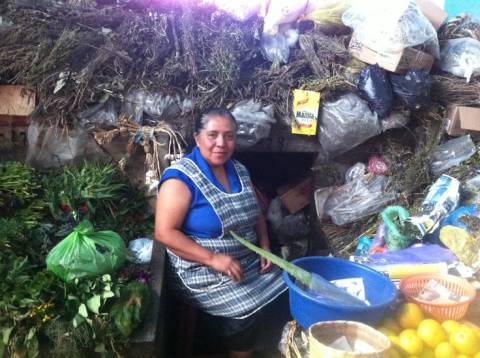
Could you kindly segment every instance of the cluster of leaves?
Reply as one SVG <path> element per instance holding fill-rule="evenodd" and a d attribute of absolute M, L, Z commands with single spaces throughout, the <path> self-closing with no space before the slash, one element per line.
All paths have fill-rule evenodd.
<path fill-rule="evenodd" d="M 128 241 L 141 234 L 152 231 L 153 222 L 145 211 L 147 204 L 145 197 L 141 192 L 131 187 L 126 180 L 111 163 L 91 162 L 85 162 L 80 166 L 65 167 L 56 171 L 50 171 L 43 178 L 44 199 L 48 206 L 49 212 L 59 228 L 58 236 L 62 237 L 69 233 L 81 220 L 86 219 L 91 221 L 97 230 L 112 230 Z"/>
<path fill-rule="evenodd" d="M 85 352 L 96 350 L 101 353 L 113 352 L 125 336 L 125 329 L 116 323 L 115 315 L 110 312 L 113 306 L 130 307 L 132 302 L 125 297 L 124 288 L 132 278 L 120 275 L 81 279 L 73 283 L 66 283 L 45 268 L 45 258 L 59 237 L 63 238 L 82 217 L 88 217 L 107 230 L 123 227 L 123 232 L 129 234 L 128 238 L 151 226 L 149 218 L 135 213 L 145 211 L 146 201 L 140 193 L 133 190 L 111 164 L 85 163 L 77 167 L 67 167 L 54 172 L 40 174 L 21 163 L 3 163 L 0 167 L 0 196 L 7 208 L 0 219 L 0 274 L 3 279 L 0 285 L 0 356 L 37 357 L 42 343 L 47 342 L 55 356 L 85 356 Z M 139 315 L 131 314 L 128 318 L 132 328 L 139 323 Z M 126 219 L 139 221 L 130 227 Z M 145 304 L 144 300 L 133 301 L 141 304 Z"/>

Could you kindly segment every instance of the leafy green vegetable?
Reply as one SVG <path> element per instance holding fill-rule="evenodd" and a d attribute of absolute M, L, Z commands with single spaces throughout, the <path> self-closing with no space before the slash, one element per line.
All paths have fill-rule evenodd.
<path fill-rule="evenodd" d="M 150 298 L 150 293 L 147 285 L 137 281 L 130 283 L 122 289 L 120 298 L 113 306 L 110 312 L 112 316 L 116 327 L 123 336 L 130 336 L 134 330 L 143 320 Z"/>

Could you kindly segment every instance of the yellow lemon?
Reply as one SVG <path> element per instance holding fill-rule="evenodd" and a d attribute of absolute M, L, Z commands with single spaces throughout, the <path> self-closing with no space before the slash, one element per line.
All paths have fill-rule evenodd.
<path fill-rule="evenodd" d="M 480 349 L 480 339 L 477 335 L 474 330 L 462 324 L 459 328 L 452 331 L 449 336 L 449 340 L 452 345 L 456 348 L 456 350 L 463 354 L 470 355 L 476 354 Z"/>
<path fill-rule="evenodd" d="M 473 358 L 480 358 L 480 351 L 474 355 Z"/>
<path fill-rule="evenodd" d="M 419 323 L 417 330 L 418 335 L 429 348 L 434 348 L 441 342 L 446 340 L 447 335 L 444 329 L 440 323 L 432 319 L 426 319 Z"/>
<path fill-rule="evenodd" d="M 428 348 L 424 348 L 423 352 L 419 355 L 419 358 L 435 358 L 435 354 L 433 349 L 426 347 Z"/>
<path fill-rule="evenodd" d="M 397 335 L 396 334 L 396 333 L 392 331 L 392 330 L 387 327 L 383 326 L 378 326 L 380 327 L 375 328 L 386 336 L 388 337 Z"/>
<path fill-rule="evenodd" d="M 398 336 L 391 336 L 387 337 L 389 338 L 393 348 L 394 348 L 401 353 L 405 353 L 401 347 L 400 345 L 400 341 Z"/>
<path fill-rule="evenodd" d="M 394 348 L 390 348 L 387 352 L 387 357 L 390 358 L 402 358 L 402 354 L 397 350 Z"/>
<path fill-rule="evenodd" d="M 441 342 L 435 349 L 435 358 L 456 358 L 457 352 L 452 344 L 448 342 Z"/>
<path fill-rule="evenodd" d="M 456 358 L 472 358 L 472 357 L 468 355 L 460 354 L 461 355 L 457 355 Z"/>
<path fill-rule="evenodd" d="M 453 330 L 457 329 L 461 326 L 459 322 L 452 320 L 446 320 L 441 324 L 447 334 L 451 333 Z"/>
<path fill-rule="evenodd" d="M 423 342 L 418 336 L 416 331 L 412 329 L 406 329 L 400 333 L 399 338 L 399 343 L 402 348 L 407 354 L 414 355 L 418 355 L 422 353 L 424 346 Z"/>
<path fill-rule="evenodd" d="M 395 335 L 398 335 L 401 331 L 402 330 L 398 323 L 393 318 L 389 317 L 387 317 L 381 322 L 380 327 L 384 327 L 395 333 Z"/>
<path fill-rule="evenodd" d="M 407 329 L 416 329 L 420 323 L 424 318 L 423 312 L 419 306 L 413 303 L 406 303 L 401 305 L 399 309 L 396 313 L 396 317 L 397 321 L 402 328 Z"/>
<path fill-rule="evenodd" d="M 480 337 L 480 327 L 473 323 L 468 321 L 462 321 L 461 323 L 464 325 L 469 327 L 474 330 L 479 337 Z"/>

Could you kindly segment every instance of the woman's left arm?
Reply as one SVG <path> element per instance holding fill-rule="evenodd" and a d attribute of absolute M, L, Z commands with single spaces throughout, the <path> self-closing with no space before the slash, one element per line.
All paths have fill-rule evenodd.
<path fill-rule="evenodd" d="M 260 247 L 270 252 L 270 246 L 267 227 L 266 219 L 262 212 L 260 213 L 255 227 Z M 261 265 L 260 266 L 260 272 L 265 273 L 270 271 L 272 265 L 271 261 L 265 258 L 261 257 L 260 260 Z"/>

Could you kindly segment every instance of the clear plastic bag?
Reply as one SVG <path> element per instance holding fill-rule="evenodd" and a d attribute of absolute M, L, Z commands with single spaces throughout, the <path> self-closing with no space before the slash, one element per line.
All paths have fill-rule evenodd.
<path fill-rule="evenodd" d="M 308 0 L 270 0 L 267 12 L 264 19 L 264 33 L 272 35 L 276 35 L 278 31 L 280 25 L 295 22 L 304 12 L 308 4 Z"/>
<path fill-rule="evenodd" d="M 466 78 L 467 82 L 470 82 L 471 77 L 480 74 L 480 41 L 470 38 L 460 38 L 456 39 L 448 40 L 442 48 L 440 56 L 440 68 L 444 71 L 448 72 L 457 76 Z"/>
<path fill-rule="evenodd" d="M 111 128 L 116 126 L 118 118 L 118 106 L 115 101 L 110 99 L 103 103 L 99 103 L 90 107 L 76 115 L 79 120 L 80 125 L 88 131 L 98 129 L 106 129 Z"/>
<path fill-rule="evenodd" d="M 394 94 L 400 98 L 409 108 L 417 110 L 430 104 L 431 96 L 430 97 L 431 89 L 431 84 L 432 82 L 428 70 L 411 69 L 404 75 L 397 75 L 391 74 L 390 79 Z"/>
<path fill-rule="evenodd" d="M 43 125 L 33 121 L 29 126 L 27 134 L 28 142 L 26 162 L 35 167 L 45 168 L 58 167 L 68 164 L 79 162 L 85 159 L 97 159 L 105 156 L 105 154 L 99 147 L 93 138 L 83 129 L 79 127 L 75 127 L 70 129 L 65 128 L 63 129 L 48 125 Z"/>
<path fill-rule="evenodd" d="M 240 148 L 247 148 L 253 146 L 261 139 L 270 137 L 271 125 L 276 122 L 273 111 L 273 105 L 264 106 L 260 103 L 251 99 L 239 102 L 233 108 L 232 113 L 236 120 L 238 125 L 237 134 L 237 146 Z"/>
<path fill-rule="evenodd" d="M 415 1 L 405 0 L 390 1 L 376 0 L 351 0 L 351 5 L 344 13 L 342 17 L 344 24 L 354 29 L 357 38 L 361 43 L 378 52 L 387 53 L 395 53 L 400 51 L 405 48 L 423 45 L 423 50 L 439 59 L 439 45 L 436 30 L 427 18 L 423 15 Z"/>
<path fill-rule="evenodd" d="M 440 175 L 448 169 L 459 164 L 472 156 L 476 151 L 476 147 L 469 134 L 461 137 L 449 140 L 433 149 L 430 159 L 430 169 L 433 175 Z"/>
<path fill-rule="evenodd" d="M 362 97 L 368 101 L 371 108 L 377 114 L 379 118 L 385 117 L 392 106 L 393 100 L 392 86 L 391 85 L 388 77 L 386 71 L 381 68 L 377 65 L 369 65 L 361 70 L 357 80 L 357 87 Z"/>
<path fill-rule="evenodd" d="M 365 217 L 379 212 L 386 206 L 392 203 L 398 197 L 395 193 L 387 191 L 388 178 L 384 176 L 373 176 L 369 175 L 351 181 L 342 186 L 337 188 L 329 197 L 325 205 L 325 211 L 336 225 L 342 225 L 353 222 Z"/>
<path fill-rule="evenodd" d="M 273 63 L 278 64 L 283 64 L 287 63 L 290 55 L 290 48 L 295 45 L 298 39 L 299 35 L 297 30 L 293 29 L 289 29 L 284 32 L 279 32 L 274 35 L 269 34 L 264 32 L 261 39 L 261 47 L 265 58 Z"/>
<path fill-rule="evenodd" d="M 359 162 L 354 165 L 348 169 L 345 175 L 345 180 L 346 182 L 350 182 L 354 180 L 360 179 L 364 177 L 367 168 L 365 164 Z"/>
<path fill-rule="evenodd" d="M 408 124 L 410 120 L 410 112 L 392 112 L 385 118 L 380 121 L 381 126 L 383 132 L 392 129 L 405 127 Z"/>
<path fill-rule="evenodd" d="M 325 102 L 322 106 L 319 129 L 319 140 L 323 148 L 333 156 L 341 154 L 364 142 L 382 131 L 377 115 L 372 113 L 369 108 L 367 103 L 355 94 L 349 93 L 332 102 Z"/>
<path fill-rule="evenodd" d="M 189 99 L 182 99 L 179 95 L 173 96 L 165 95 L 158 93 L 149 93 L 141 89 L 139 90 L 132 90 L 125 96 L 123 104 L 122 112 L 134 121 L 138 123 L 142 123 L 144 119 L 144 113 L 154 118 L 157 118 L 165 120 L 175 119 L 178 115 L 183 115 L 189 112 L 193 109 L 193 102 Z"/>

